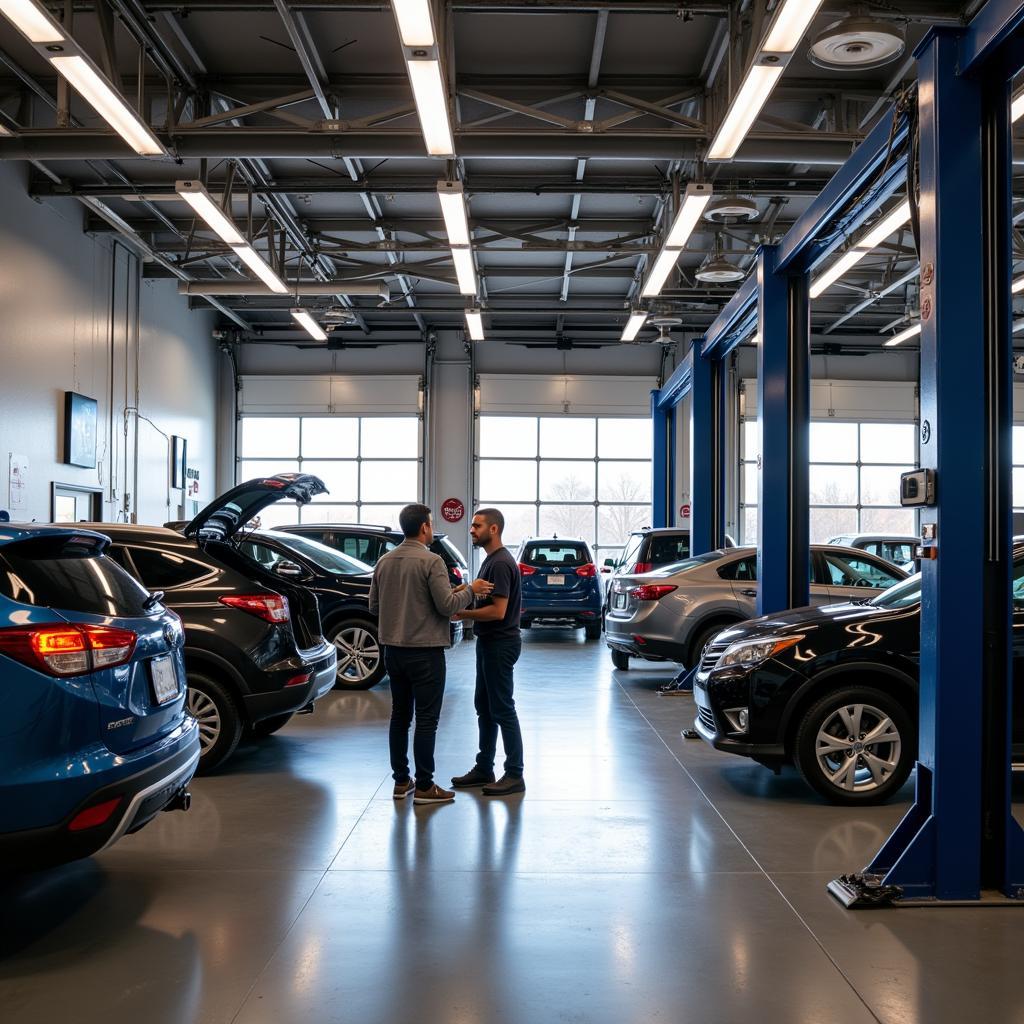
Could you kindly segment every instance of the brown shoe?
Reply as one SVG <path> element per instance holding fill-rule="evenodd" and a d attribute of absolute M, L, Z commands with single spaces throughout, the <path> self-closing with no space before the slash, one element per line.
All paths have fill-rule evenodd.
<path fill-rule="evenodd" d="M 393 798 L 396 800 L 402 800 L 414 792 L 415 788 L 415 781 L 411 778 L 403 782 L 396 782 L 393 791 Z"/>
<path fill-rule="evenodd" d="M 506 774 L 496 782 L 492 784 L 484 786 L 481 792 L 486 796 L 506 796 L 521 793 L 525 793 L 525 783 L 522 777 L 511 776 Z"/>
<path fill-rule="evenodd" d="M 427 790 L 416 789 L 413 799 L 414 804 L 435 804 L 454 801 L 455 797 L 455 792 L 447 791 L 434 784 Z"/>

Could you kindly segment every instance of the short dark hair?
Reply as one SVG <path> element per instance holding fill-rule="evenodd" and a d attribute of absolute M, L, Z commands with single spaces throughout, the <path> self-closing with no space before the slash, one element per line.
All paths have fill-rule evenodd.
<path fill-rule="evenodd" d="M 421 531 L 423 526 L 431 520 L 431 511 L 429 507 L 423 504 L 416 503 L 405 506 L 399 514 L 399 524 L 404 536 L 411 539 L 416 538 Z"/>
<path fill-rule="evenodd" d="M 484 518 L 488 525 L 496 525 L 498 529 L 499 535 L 503 533 L 505 522 L 503 514 L 496 508 L 486 508 L 478 509 L 475 514 Z"/>

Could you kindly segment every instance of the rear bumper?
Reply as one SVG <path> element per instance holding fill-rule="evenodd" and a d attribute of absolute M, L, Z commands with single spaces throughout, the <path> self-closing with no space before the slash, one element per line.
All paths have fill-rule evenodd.
<path fill-rule="evenodd" d="M 242 699 L 247 719 L 251 723 L 297 711 L 310 705 L 332 689 L 336 681 L 337 652 L 334 645 L 325 640 L 318 647 L 276 663 L 261 675 L 258 687 L 260 692 L 243 695 Z M 307 673 L 311 675 L 308 681 L 299 685 L 286 685 L 290 680 Z"/>
<path fill-rule="evenodd" d="M 685 648 L 681 645 L 653 638 L 644 638 L 640 640 L 631 635 L 615 633 L 610 630 L 606 620 L 605 642 L 609 648 L 640 658 L 653 661 L 675 661 L 682 664 L 685 656 Z"/>
<path fill-rule="evenodd" d="M 524 598 L 522 602 L 521 620 L 533 621 L 566 622 L 582 625 L 591 622 L 600 621 L 602 613 L 600 598 L 588 598 L 555 602 L 546 597 L 544 598 Z"/>
<path fill-rule="evenodd" d="M 57 823 L 49 826 L 0 834 L 0 865 L 19 870 L 47 867 L 86 857 L 113 845 L 124 835 L 139 830 L 183 792 L 195 773 L 200 755 L 199 731 L 196 721 L 188 715 L 180 727 L 151 747 L 129 756 L 114 757 L 110 770 L 90 776 L 98 786 Z M 115 799 L 120 800 L 113 814 L 99 826 L 74 831 L 69 830 L 69 825 L 82 811 Z"/>

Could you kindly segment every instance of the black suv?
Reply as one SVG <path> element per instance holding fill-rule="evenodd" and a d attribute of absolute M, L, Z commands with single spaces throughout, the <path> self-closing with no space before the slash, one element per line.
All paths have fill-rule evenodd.
<path fill-rule="evenodd" d="M 163 593 L 163 602 L 182 618 L 185 629 L 184 657 L 188 684 L 188 708 L 199 722 L 201 743 L 200 772 L 208 772 L 224 762 L 235 749 L 245 729 L 258 738 L 271 734 L 334 686 L 337 660 L 334 646 L 323 637 L 316 595 L 287 573 L 270 571 L 240 550 L 237 535 L 242 525 L 272 502 L 284 499 L 304 503 L 325 490 L 319 478 L 293 473 L 242 483 L 209 505 L 185 529 L 185 536 L 169 528 L 97 523 L 91 527 L 111 537 L 110 554 L 151 591 Z"/>
<path fill-rule="evenodd" d="M 883 802 L 904 784 L 913 766 L 917 751 L 921 576 L 913 576 L 868 601 L 794 610 L 745 622 L 718 633 L 705 649 L 694 683 L 697 733 L 715 748 L 751 758 L 775 770 L 792 761 L 808 784 L 833 803 L 854 805 Z M 1024 548 L 1016 548 L 1013 577 L 1014 677 L 1024 679 L 1024 650 L 1017 635 L 1024 632 Z M 1024 697 L 1015 686 L 1013 724 L 1015 768 L 1024 760 Z"/>

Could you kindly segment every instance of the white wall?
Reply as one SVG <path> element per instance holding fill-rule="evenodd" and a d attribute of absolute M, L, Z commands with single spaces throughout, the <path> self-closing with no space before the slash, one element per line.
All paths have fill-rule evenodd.
<path fill-rule="evenodd" d="M 160 522 L 177 515 L 183 492 L 169 493 L 167 442 L 158 431 L 187 438 L 190 463 L 199 468 L 208 498 L 214 487 L 217 350 L 211 336 L 213 313 L 190 312 L 172 282 L 142 281 L 137 258 L 107 235 L 90 237 L 83 233 L 83 208 L 71 199 L 37 203 L 26 195 L 27 169 L 22 164 L 0 163 L 0 426 L 0 509 L 9 507 L 8 462 L 11 451 L 27 456 L 29 465 L 26 505 L 14 518 L 49 520 L 52 482 L 102 488 L 106 520 L 138 513 L 139 522 Z M 66 390 L 77 391 L 99 400 L 99 419 L 96 470 L 63 465 L 63 403 Z M 136 406 L 148 423 L 130 415 L 125 440 L 125 412 Z"/>

